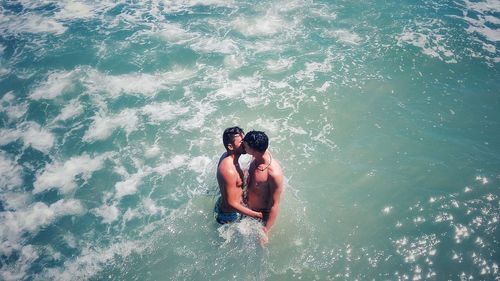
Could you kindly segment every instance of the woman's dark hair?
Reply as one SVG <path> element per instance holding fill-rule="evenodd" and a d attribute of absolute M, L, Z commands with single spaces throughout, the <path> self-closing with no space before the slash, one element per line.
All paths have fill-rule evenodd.
<path fill-rule="evenodd" d="M 237 126 L 234 127 L 231 127 L 224 130 L 223 135 L 223 142 L 224 146 L 228 151 L 228 145 L 233 143 L 235 135 L 243 135 L 244 133 L 243 129 Z"/>
<path fill-rule="evenodd" d="M 269 141 L 267 136 L 264 132 L 260 131 L 250 131 L 245 135 L 244 140 L 251 148 L 257 151 L 262 153 L 265 152 L 268 147 L 268 143 Z"/>

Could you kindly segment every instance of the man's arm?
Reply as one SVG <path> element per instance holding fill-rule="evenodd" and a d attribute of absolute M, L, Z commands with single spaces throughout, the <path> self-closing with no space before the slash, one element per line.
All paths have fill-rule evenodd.
<path fill-rule="evenodd" d="M 280 169 L 279 172 L 274 173 L 271 175 L 270 173 L 271 181 L 270 188 L 272 189 L 271 192 L 272 194 L 273 204 L 271 208 L 269 213 L 269 217 L 264 228 L 264 232 L 269 232 L 273 225 L 277 217 L 279 209 L 280 199 L 281 194 L 283 190 L 283 175 Z"/>
<path fill-rule="evenodd" d="M 225 189 L 226 191 L 228 205 L 240 213 L 255 218 L 262 219 L 263 217 L 261 212 L 257 212 L 250 209 L 245 206 L 241 203 L 242 199 L 241 196 L 241 192 L 239 192 L 240 187 L 237 186 L 237 175 L 232 171 L 226 171 L 223 175 L 224 180 L 226 185 Z"/>

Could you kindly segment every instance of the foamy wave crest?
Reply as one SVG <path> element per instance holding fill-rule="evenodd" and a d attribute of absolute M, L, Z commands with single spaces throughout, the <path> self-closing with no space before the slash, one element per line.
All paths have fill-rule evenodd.
<path fill-rule="evenodd" d="M 137 114 L 137 110 L 133 109 L 125 109 L 118 114 L 113 116 L 108 116 L 104 113 L 101 112 L 92 118 L 94 119 L 93 123 L 83 136 L 83 141 L 89 142 L 106 139 L 112 134 L 115 129 L 120 128 L 124 129 L 128 135 L 129 134 L 137 129 L 138 119 Z"/>
<path fill-rule="evenodd" d="M 31 146 L 33 148 L 46 153 L 54 146 L 55 138 L 52 133 L 43 128 L 38 124 L 34 122 L 25 122 L 19 125 L 18 129 L 0 129 L 0 145 L 4 145 L 19 140 L 17 139 L 22 139 L 25 147 Z"/>
<path fill-rule="evenodd" d="M 212 162 L 211 159 L 206 156 L 197 156 L 190 160 L 188 164 L 189 169 L 199 174 L 196 179 L 197 179 L 198 183 L 203 183 L 204 180 L 206 175 L 211 174 L 212 171 L 208 169 L 208 168 Z"/>
<path fill-rule="evenodd" d="M 83 155 L 73 157 L 63 163 L 55 162 L 46 166 L 42 173 L 38 175 L 34 184 L 34 193 L 39 193 L 56 187 L 62 194 L 74 191 L 77 187 L 75 180 L 76 176 L 80 176 L 85 180 L 90 179 L 92 173 L 102 168 L 105 160 L 110 157 L 111 154 L 104 154 L 93 158 L 86 154 L 81 154 Z"/>
<path fill-rule="evenodd" d="M 216 109 L 211 103 L 203 102 L 195 102 L 194 105 L 194 110 L 191 110 L 191 112 L 195 112 L 194 117 L 193 115 L 190 119 L 179 121 L 179 125 L 182 129 L 189 130 L 200 128 L 204 125 L 206 117 L 216 110 Z"/>
<path fill-rule="evenodd" d="M 332 63 L 333 59 L 329 56 L 322 62 L 307 62 L 305 65 L 305 70 L 298 71 L 295 75 L 296 78 L 301 81 L 307 78 L 309 82 L 310 81 L 314 81 L 316 76 L 315 72 L 326 73 L 331 72 L 332 70 Z"/>
<path fill-rule="evenodd" d="M 195 51 L 203 53 L 213 53 L 232 54 L 237 53 L 239 49 L 238 45 L 234 41 L 230 39 L 220 39 L 213 37 L 205 37 L 207 38 L 202 38 L 198 40 L 190 46 Z"/>
<path fill-rule="evenodd" d="M 79 101 L 78 99 L 73 99 L 62 109 L 60 113 L 52 122 L 65 121 L 71 118 L 73 118 L 79 115 L 84 112 L 83 111 L 84 107 L 83 106 Z"/>
<path fill-rule="evenodd" d="M 188 113 L 189 109 L 178 104 L 174 104 L 167 102 L 157 103 L 149 104 L 143 107 L 142 110 L 143 113 L 149 116 L 150 120 L 155 122 L 166 121 L 174 119 L 178 116 Z"/>
<path fill-rule="evenodd" d="M 220 237 L 224 239 L 224 243 L 220 247 L 225 247 L 229 245 L 233 246 L 234 241 L 243 240 L 244 245 L 248 246 L 253 244 L 254 245 L 258 245 L 261 238 L 263 238 L 267 235 L 263 232 L 261 223 L 254 219 L 250 218 L 243 218 L 240 222 L 236 223 L 226 224 L 222 226 L 217 229 Z"/>
<path fill-rule="evenodd" d="M 216 92 L 215 96 L 219 97 L 228 98 L 243 98 L 241 97 L 247 98 L 262 86 L 260 82 L 261 77 L 257 76 L 253 76 L 251 77 L 241 77 L 237 80 L 229 81 L 223 85 L 223 87 Z"/>
<path fill-rule="evenodd" d="M 25 115 L 28 109 L 28 104 L 26 103 L 16 104 L 15 101 L 15 96 L 13 95 L 13 91 L 10 91 L 5 94 L 0 101 L 0 112 L 4 112 L 6 114 L 10 121 L 12 121 L 20 118 Z"/>
<path fill-rule="evenodd" d="M 176 85 L 195 76 L 196 71 L 187 69 L 175 68 L 172 70 L 164 73 L 148 74 L 129 74 L 114 76 L 101 73 L 97 71 L 89 71 L 88 77 L 83 80 L 91 92 L 98 93 L 104 92 L 109 94 L 112 98 L 116 98 L 123 94 L 139 94 L 147 96 L 155 96 L 160 90 L 164 90 L 173 85 Z"/>
<path fill-rule="evenodd" d="M 71 71 L 69 72 L 55 72 L 50 74 L 45 82 L 43 82 L 31 93 L 30 98 L 34 100 L 47 99 L 53 99 L 61 95 L 66 91 L 71 90 L 73 81 L 75 78 L 75 72 Z"/>
<path fill-rule="evenodd" d="M 58 35 L 63 34 L 67 28 L 60 23 L 52 19 L 47 18 L 36 14 L 31 13 L 27 13 L 20 15 L 7 15 L 4 13 L 0 19 L 0 29 L 3 34 L 35 33 L 52 33 Z"/>
<path fill-rule="evenodd" d="M 181 167 L 185 165 L 187 162 L 189 158 L 187 155 L 181 155 L 183 154 L 179 155 L 176 155 L 170 159 L 170 162 L 168 163 L 163 164 L 152 169 L 152 171 L 161 175 L 162 176 L 164 176 L 168 174 L 173 170 Z"/>
<path fill-rule="evenodd" d="M 141 184 L 143 178 L 147 176 L 152 172 L 151 168 L 147 167 L 143 170 L 140 169 L 137 173 L 136 173 L 127 177 L 128 178 L 123 181 L 119 182 L 115 184 L 115 194 L 117 198 L 120 198 L 127 195 L 131 195 L 136 193 L 139 185 Z"/>
<path fill-rule="evenodd" d="M 167 3 L 165 3 L 165 7 L 167 11 L 171 13 L 183 11 L 188 10 L 194 7 L 199 6 L 203 6 L 226 7 L 230 7 L 234 6 L 234 1 L 232 0 L 208 0 L 204 1 L 200 0 L 173 0 L 175 1 L 170 1 Z"/>
<path fill-rule="evenodd" d="M 62 268 L 53 268 L 45 269 L 41 275 L 39 280 L 55 280 L 59 281 L 74 280 L 87 280 L 102 270 L 104 266 L 108 265 L 116 259 L 116 257 L 126 258 L 133 253 L 142 253 L 144 250 L 144 246 L 134 241 L 125 241 L 113 244 L 107 247 L 96 247 L 95 245 L 91 244 L 81 250 L 81 254 L 73 260 L 65 262 Z"/>
<path fill-rule="evenodd" d="M 266 66 L 269 71 L 275 72 L 279 72 L 284 71 L 290 69 L 293 65 L 295 61 L 294 59 L 281 59 L 277 60 L 270 60 L 266 61 Z"/>
<path fill-rule="evenodd" d="M 431 20 L 427 22 L 416 22 L 416 29 L 409 27 L 405 27 L 403 32 L 396 37 L 398 46 L 402 46 L 404 44 L 409 44 L 421 49 L 423 54 L 442 60 L 448 63 L 456 63 L 455 55 L 451 49 L 447 45 L 446 37 L 439 32 L 447 32 L 440 27 L 444 24 L 438 20 Z"/>
<path fill-rule="evenodd" d="M 331 30 L 327 31 L 323 34 L 325 37 L 335 38 L 339 41 L 350 44 L 357 45 L 362 41 L 362 38 L 357 34 L 352 31 L 348 30 L 338 30 L 330 31 Z"/>
<path fill-rule="evenodd" d="M 115 221 L 119 218 L 120 214 L 119 210 L 115 202 L 115 204 L 109 205 L 105 204 L 101 206 L 98 208 L 94 208 L 92 211 L 95 215 L 102 218 L 102 223 L 109 224 Z"/>
<path fill-rule="evenodd" d="M 174 44 L 183 44 L 187 42 L 191 41 L 199 37 L 200 37 L 200 35 L 196 33 L 186 31 L 181 25 L 172 23 L 170 24 L 165 24 L 160 27 L 161 29 L 162 30 L 158 32 L 158 35 L 162 38 L 163 38 L 168 42 Z"/>
<path fill-rule="evenodd" d="M 14 252 L 22 250 L 21 239 L 23 234 L 27 232 L 34 234 L 41 228 L 50 224 L 60 217 L 71 215 L 80 215 L 84 213 L 85 209 L 79 200 L 72 199 L 68 200 L 63 199 L 54 203 L 49 206 L 42 202 L 37 202 L 26 208 L 13 211 L 8 211 L 0 213 L 0 221 L 3 226 L 0 230 L 0 237 L 1 241 L 0 252 L 2 255 L 9 256 Z"/>
<path fill-rule="evenodd" d="M 282 29 L 289 24 L 277 15 L 273 14 L 267 14 L 263 16 L 255 18 L 239 18 L 233 21 L 231 24 L 234 28 L 246 36 L 269 36 L 273 35 L 277 33 Z"/>
<path fill-rule="evenodd" d="M 473 17 L 464 16 L 464 20 L 468 22 L 470 25 L 466 30 L 467 32 L 472 33 L 477 33 L 482 35 L 488 40 L 492 42 L 496 42 L 500 41 L 500 29 L 492 27 L 500 25 L 500 19 L 494 14 L 498 14 L 500 11 L 500 6 L 499 1 L 491 0 L 476 2 L 464 1 L 466 8 L 478 14 L 478 15 Z M 468 16 L 468 13 L 464 14 Z"/>
<path fill-rule="evenodd" d="M 21 179 L 22 168 L 13 160 L 8 157 L 4 152 L 0 151 L 0 191 L 4 192 L 8 190 L 12 190 L 18 187 L 22 184 L 22 177 Z"/>
<path fill-rule="evenodd" d="M 80 2 L 75 2 L 72 1 L 68 2 L 63 2 L 58 5 L 62 6 L 60 11 L 55 14 L 55 18 L 58 19 L 80 19 L 91 18 L 95 16 L 95 11 L 92 10 L 92 8 L 84 3 Z"/>

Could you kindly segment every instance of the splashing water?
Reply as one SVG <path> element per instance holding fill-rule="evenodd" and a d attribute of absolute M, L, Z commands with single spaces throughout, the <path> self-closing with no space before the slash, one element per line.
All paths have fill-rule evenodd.
<path fill-rule="evenodd" d="M 448 280 L 499 280 L 500 151 L 499 6 L 497 1 L 347 1 L 137 1 L 25 1 L 2 1 L 0 11 L 0 280 Z M 224 227 L 215 223 L 212 211 L 218 191 L 215 176 L 216 161 L 224 149 L 220 136 L 225 127 L 235 126 L 266 131 L 270 137 L 270 149 L 282 165 L 287 179 L 277 222 L 270 233 L 267 247 L 260 247 L 261 226 L 249 218 Z"/>

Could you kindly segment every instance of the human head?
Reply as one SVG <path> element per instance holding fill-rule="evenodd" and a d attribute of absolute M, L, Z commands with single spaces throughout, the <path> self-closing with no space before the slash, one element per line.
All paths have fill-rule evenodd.
<path fill-rule="evenodd" d="M 249 131 L 245 136 L 243 140 L 245 143 L 245 145 L 258 152 L 263 153 L 267 150 L 269 141 L 267 136 L 264 132 L 260 131 Z"/>
<path fill-rule="evenodd" d="M 241 146 L 241 151 L 238 152 L 243 153 L 244 153 L 243 145 L 242 147 L 240 143 L 235 143 L 234 141 L 237 136 L 240 136 L 242 139 L 244 135 L 244 130 L 237 126 L 234 127 L 226 128 L 223 133 L 223 144 L 227 151 L 232 150 L 238 150 Z"/>

